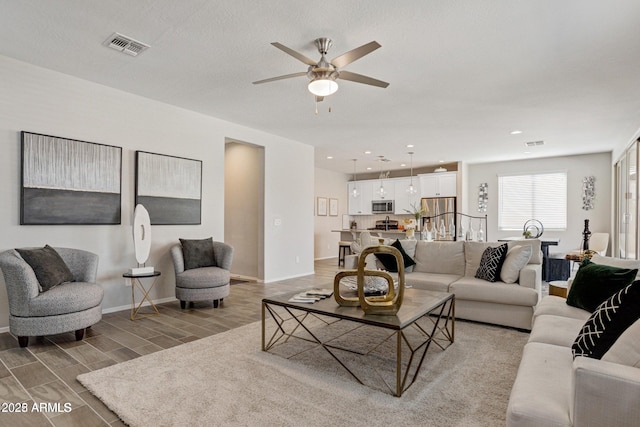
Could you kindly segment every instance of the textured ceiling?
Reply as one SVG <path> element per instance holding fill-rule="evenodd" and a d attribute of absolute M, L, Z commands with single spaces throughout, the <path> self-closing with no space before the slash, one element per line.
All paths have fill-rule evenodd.
<path fill-rule="evenodd" d="M 606 151 L 631 140 L 640 125 L 640 0 L 487 0 L 309 1 L 113 0 L 0 0 L 0 54 L 33 64 L 316 146 L 316 166 L 352 173 L 354 157 L 361 172 L 367 165 L 377 170 L 376 156 L 383 155 L 392 160 L 384 166 L 392 170 L 409 161 L 408 151 L 415 151 L 414 166 L 456 161 L 481 162 Z M 391 83 L 386 90 L 341 80 L 338 92 L 319 104 L 319 115 L 314 114 L 313 96 L 306 90 L 306 76 L 253 86 L 255 80 L 307 70 L 305 65 L 270 45 L 275 40 L 314 59 L 320 59 L 312 40 L 326 36 L 334 40 L 329 59 L 375 39 L 383 47 L 344 68 Z M 108 49 L 101 43 L 116 31 L 152 46 L 136 58 Z M 546 145 L 526 150 L 523 142 L 544 140 Z M 516 129 L 524 131 L 518 136 L 509 133 Z"/>

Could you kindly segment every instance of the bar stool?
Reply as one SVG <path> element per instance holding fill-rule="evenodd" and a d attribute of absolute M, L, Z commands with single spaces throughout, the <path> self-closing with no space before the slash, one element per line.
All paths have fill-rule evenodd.
<path fill-rule="evenodd" d="M 347 241 L 339 241 L 339 249 L 338 266 L 342 265 L 343 267 L 345 264 L 345 256 L 350 254 L 352 253 L 351 248 L 351 243 L 353 242 Z"/>

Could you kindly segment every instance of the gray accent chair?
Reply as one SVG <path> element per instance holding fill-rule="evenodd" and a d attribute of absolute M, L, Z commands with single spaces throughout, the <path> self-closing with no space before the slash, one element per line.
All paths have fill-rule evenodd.
<path fill-rule="evenodd" d="M 229 245 L 222 242 L 213 241 L 213 247 L 214 251 L 215 267 L 204 267 L 185 270 L 184 256 L 181 244 L 178 244 L 171 247 L 170 251 L 174 265 L 176 282 L 176 298 L 180 301 L 180 305 L 183 310 L 186 306 L 186 302 L 205 301 L 213 301 L 214 308 L 218 308 L 219 304 L 230 292 L 230 271 L 233 255 L 233 248 Z"/>
<path fill-rule="evenodd" d="M 45 292 L 40 293 L 38 281 L 33 270 L 14 249 L 0 253 L 0 264 L 6 285 L 9 305 L 9 331 L 18 338 L 20 347 L 26 347 L 30 336 L 43 336 L 75 331 L 76 340 L 82 340 L 86 328 L 100 321 L 102 316 L 102 309 L 101 305 L 104 293 L 103 288 L 96 283 L 98 256 L 90 252 L 68 248 L 54 248 L 67 265 L 76 281 L 63 283 Z"/>

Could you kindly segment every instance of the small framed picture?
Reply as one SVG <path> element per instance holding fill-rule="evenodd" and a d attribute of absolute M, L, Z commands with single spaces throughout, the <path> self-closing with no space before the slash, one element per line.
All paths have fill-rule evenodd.
<path fill-rule="evenodd" d="M 327 198 L 323 197 L 317 197 L 317 215 L 320 216 L 327 216 Z"/>
<path fill-rule="evenodd" d="M 329 216 L 338 216 L 338 199 L 332 198 L 330 198 L 329 201 Z"/>

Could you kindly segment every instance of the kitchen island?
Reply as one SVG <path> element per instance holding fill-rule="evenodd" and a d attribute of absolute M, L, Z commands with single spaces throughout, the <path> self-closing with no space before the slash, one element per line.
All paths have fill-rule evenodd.
<path fill-rule="evenodd" d="M 373 230 L 365 229 L 342 229 L 338 230 L 332 230 L 332 232 L 340 232 L 340 241 L 356 241 L 359 239 L 360 233 L 364 232 L 368 232 L 374 237 L 379 236 L 377 237 L 388 239 L 402 239 L 406 238 L 406 230 L 394 229 L 387 230 L 371 229 Z M 417 234 L 415 238 L 418 238 Z"/>

